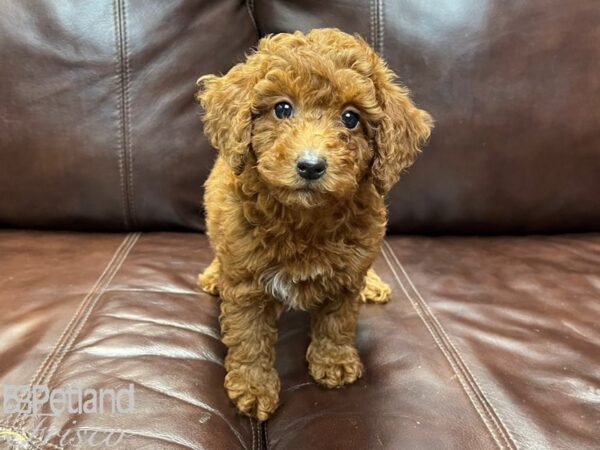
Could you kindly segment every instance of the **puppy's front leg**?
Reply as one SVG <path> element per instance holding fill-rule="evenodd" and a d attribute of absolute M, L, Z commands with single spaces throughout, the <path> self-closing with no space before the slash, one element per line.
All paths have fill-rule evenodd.
<path fill-rule="evenodd" d="M 311 341 L 306 355 L 311 376 L 319 383 L 329 388 L 339 387 L 353 382 L 362 376 L 363 368 L 355 344 L 355 332 L 359 308 L 359 294 L 344 298 L 334 299 L 325 303 L 311 313 Z"/>
<path fill-rule="evenodd" d="M 226 376 L 225 385 L 229 398 L 235 403 L 240 412 L 264 421 L 276 409 L 279 399 L 280 383 L 278 375 L 273 366 L 275 352 L 274 347 L 277 335 L 276 322 L 281 306 L 265 296 L 264 292 L 243 284 L 238 284 L 231 288 L 225 287 L 222 291 L 221 313 L 220 320 L 223 343 L 229 348 L 225 361 Z"/>

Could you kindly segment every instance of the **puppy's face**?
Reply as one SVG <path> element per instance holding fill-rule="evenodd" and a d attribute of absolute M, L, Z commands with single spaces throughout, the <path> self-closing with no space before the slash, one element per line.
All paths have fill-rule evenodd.
<path fill-rule="evenodd" d="M 367 111 L 369 103 L 374 104 L 376 100 L 373 85 L 349 69 L 308 47 L 297 49 L 272 60 L 265 76 L 254 87 L 252 146 L 256 160 L 256 169 L 260 176 L 279 200 L 287 204 L 316 205 L 329 199 L 333 200 L 351 196 L 356 190 L 360 181 L 367 175 L 374 152 L 370 140 L 373 135 L 372 118 Z"/>
<path fill-rule="evenodd" d="M 278 200 L 289 206 L 310 207 L 353 196 L 361 182 L 372 182 L 380 193 L 385 194 L 398 178 L 402 169 L 410 164 L 417 154 L 419 143 L 428 137 L 431 124 L 430 116 L 414 106 L 403 88 L 392 83 L 394 76 L 363 40 L 332 29 L 323 29 L 304 35 L 300 33 L 276 35 L 262 40 L 256 53 L 222 77 L 208 76 L 200 78 L 201 90 L 197 97 L 205 109 L 205 132 L 237 173 L 247 170 L 256 170 L 261 180 Z"/>

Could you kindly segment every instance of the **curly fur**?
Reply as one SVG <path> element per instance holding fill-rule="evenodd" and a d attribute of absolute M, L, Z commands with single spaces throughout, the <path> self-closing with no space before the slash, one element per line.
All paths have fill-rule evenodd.
<path fill-rule="evenodd" d="M 197 98 L 204 110 L 204 131 L 220 154 L 206 183 L 205 202 L 208 234 L 216 257 L 197 282 L 207 292 L 221 295 L 221 328 L 223 341 L 227 347 L 225 389 L 240 411 L 264 421 L 277 407 L 280 383 L 273 365 L 276 321 L 283 308 L 307 310 L 311 312 L 311 342 L 306 355 L 311 376 L 322 385 L 331 388 L 354 382 L 364 371 L 354 342 L 360 301 L 386 302 L 391 291 L 370 268 L 380 248 L 387 224 L 384 197 L 406 167 L 413 163 L 432 126 L 430 115 L 414 106 L 406 89 L 394 83 L 396 76 L 364 40 L 333 29 L 319 29 L 307 33 L 280 34 L 263 38 L 254 53 L 223 76 L 207 75 L 200 78 Z M 327 159 L 327 174 L 316 182 L 307 183 L 295 171 L 296 158 L 309 148 Z M 359 113 L 362 120 L 356 130 L 347 130 L 340 121 L 340 113 L 349 106 Z M 292 118 L 279 120 L 272 114 L 273 106 L 284 99 L 294 105 L 296 112 Z"/>

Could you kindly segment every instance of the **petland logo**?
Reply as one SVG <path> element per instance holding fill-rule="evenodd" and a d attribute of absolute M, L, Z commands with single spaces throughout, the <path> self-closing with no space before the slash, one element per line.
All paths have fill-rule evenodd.
<path fill-rule="evenodd" d="M 93 428 L 88 426 L 73 426 L 66 429 L 63 423 L 59 420 L 57 425 L 45 427 L 47 420 L 65 413 L 74 414 L 132 413 L 135 407 L 134 396 L 134 385 L 130 384 L 126 389 L 95 389 L 72 386 L 50 389 L 44 385 L 3 385 L 3 413 L 39 416 L 32 430 L 26 432 L 17 427 L 9 426 L 0 426 L 0 446 L 7 445 L 12 449 L 19 450 L 34 448 L 47 448 L 51 440 L 56 440 L 61 448 L 120 448 L 127 433 Z M 72 420 L 70 425 L 76 425 L 78 420 Z"/>
<path fill-rule="evenodd" d="M 18 414 L 56 416 L 66 413 L 73 414 L 102 414 L 106 412 L 115 413 L 132 413 L 134 409 L 134 384 L 129 384 L 128 388 L 118 389 L 101 389 L 83 388 L 79 386 L 49 389 L 46 385 L 3 385 L 3 414 Z M 42 413 L 45 404 L 47 412 Z"/>

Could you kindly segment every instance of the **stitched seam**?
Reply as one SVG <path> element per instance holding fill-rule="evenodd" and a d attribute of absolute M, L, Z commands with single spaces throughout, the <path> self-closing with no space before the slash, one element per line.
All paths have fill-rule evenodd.
<path fill-rule="evenodd" d="M 108 263 L 92 287 L 89 293 L 84 298 L 73 316 L 57 340 L 54 346 L 38 368 L 30 381 L 29 390 L 31 390 L 34 384 L 39 384 L 40 378 L 47 369 L 46 367 L 50 362 L 62 344 L 67 333 L 82 313 L 89 296 L 96 290 L 99 284 L 106 274 L 109 269 L 113 264 L 122 249 L 126 244 L 128 237 L 127 235 L 116 249 Z M 13 425 L 17 425 L 22 414 L 18 413 L 15 417 L 15 421 Z"/>
<path fill-rule="evenodd" d="M 117 128 L 118 162 L 120 180 L 121 194 L 121 199 L 124 224 L 127 229 L 129 228 L 129 218 L 126 185 L 125 158 L 124 150 L 123 119 L 122 98 L 123 98 L 122 85 L 122 68 L 121 45 L 121 40 L 118 0 L 113 0 L 113 19 L 115 31 L 115 44 L 117 51 L 117 56 L 115 64 L 115 75 L 119 94 L 117 111 L 119 118 L 119 124 Z"/>
<path fill-rule="evenodd" d="M 79 333 L 95 306 L 99 298 L 110 283 L 121 266 L 140 234 L 134 234 L 126 237 L 113 256 L 113 257 L 92 289 L 84 299 L 77 311 L 61 335 L 53 351 L 47 357 L 49 365 L 38 371 L 36 375 L 37 379 L 30 384 L 30 389 L 35 384 L 48 383 L 66 353 Z M 23 426 L 25 422 L 30 416 L 22 414 L 20 418 L 15 424 L 15 426 Z"/>
<path fill-rule="evenodd" d="M 485 409 L 482 409 L 481 400 L 477 397 L 472 388 L 465 379 L 464 375 L 460 369 L 444 343 L 442 342 L 441 337 L 426 318 L 424 312 L 420 306 L 409 293 L 398 275 L 384 249 L 382 249 L 382 253 L 387 264 L 406 297 L 432 337 L 436 345 L 449 363 L 459 382 L 470 402 L 488 430 L 493 440 L 500 449 L 507 448 L 501 441 L 498 435 L 497 426 L 490 422 L 490 418 Z M 384 241 L 385 246 L 389 248 L 387 241 Z"/>
<path fill-rule="evenodd" d="M 261 37 L 261 33 L 258 26 L 255 15 L 255 7 L 254 0 L 246 0 L 246 7 L 249 15 L 252 22 L 258 39 L 262 38 Z"/>
<path fill-rule="evenodd" d="M 130 220 L 135 228 L 137 222 L 135 205 L 133 163 L 133 149 L 131 137 L 131 108 L 130 85 L 130 78 L 131 70 L 130 70 L 127 26 L 128 22 L 127 15 L 127 8 L 125 0 L 121 0 L 122 18 L 122 35 L 124 54 L 124 86 L 125 102 L 124 129 L 126 141 L 125 147 L 128 158 L 128 165 L 126 166 L 128 178 L 128 199 L 130 211 Z"/>
<path fill-rule="evenodd" d="M 248 418 L 250 422 L 251 427 L 252 445 L 252 450 L 255 450 L 255 438 L 254 427 L 252 419 L 249 416 Z"/>
<path fill-rule="evenodd" d="M 379 24 L 378 35 L 378 42 L 379 52 L 382 58 L 384 56 L 384 25 L 385 27 L 384 18 L 385 18 L 384 13 L 384 0 L 379 0 L 379 9 L 378 20 Z"/>
<path fill-rule="evenodd" d="M 116 72 L 119 91 L 119 97 L 118 101 L 120 122 L 118 128 L 118 142 L 120 153 L 120 166 L 121 176 L 122 198 L 124 213 L 125 226 L 129 229 L 134 222 L 133 182 L 132 169 L 133 158 L 129 133 L 130 129 L 129 70 L 126 23 L 126 10 L 123 5 L 124 0 L 115 0 L 113 4 L 117 55 Z"/>
<path fill-rule="evenodd" d="M 131 237 L 126 247 L 113 267 L 101 285 L 92 296 L 86 311 L 78 325 L 71 333 L 65 347 L 61 352 L 59 358 L 55 360 L 50 370 L 42 380 L 48 383 L 56 371 L 62 360 L 71 347 L 92 313 L 99 300 L 118 272 L 141 234 L 135 232 Z"/>
<path fill-rule="evenodd" d="M 375 35 L 375 9 L 374 5 L 376 0 L 371 0 L 370 3 L 370 37 L 371 45 L 375 50 L 376 48 Z"/>
<path fill-rule="evenodd" d="M 260 423 L 257 420 L 257 428 L 256 426 L 258 443 L 257 449 L 261 450 L 263 449 L 262 442 L 262 435 Z"/>
<path fill-rule="evenodd" d="M 481 402 L 502 434 L 503 437 L 510 448 L 517 448 L 515 440 L 510 431 L 493 405 L 486 396 L 477 379 L 473 374 L 468 366 L 464 361 L 460 353 L 439 321 L 421 294 L 412 281 L 404 267 L 387 242 L 388 251 L 389 251 L 411 287 L 420 301 L 425 313 L 429 316 L 434 325 L 444 338 L 450 351 L 454 354 L 455 359 L 463 371 L 466 379 L 470 383 L 473 390 L 478 396 Z"/>
<path fill-rule="evenodd" d="M 34 384 L 38 385 L 43 383 L 48 384 L 48 383 L 81 330 L 88 319 L 102 294 L 122 265 L 128 254 L 139 238 L 140 233 L 135 233 L 126 237 L 117 250 L 91 290 L 81 303 L 78 309 L 57 341 L 53 350 L 49 353 L 44 361 L 37 371 L 29 386 L 30 390 Z M 22 427 L 30 416 L 25 414 L 19 414 L 14 424 L 15 427 Z"/>

